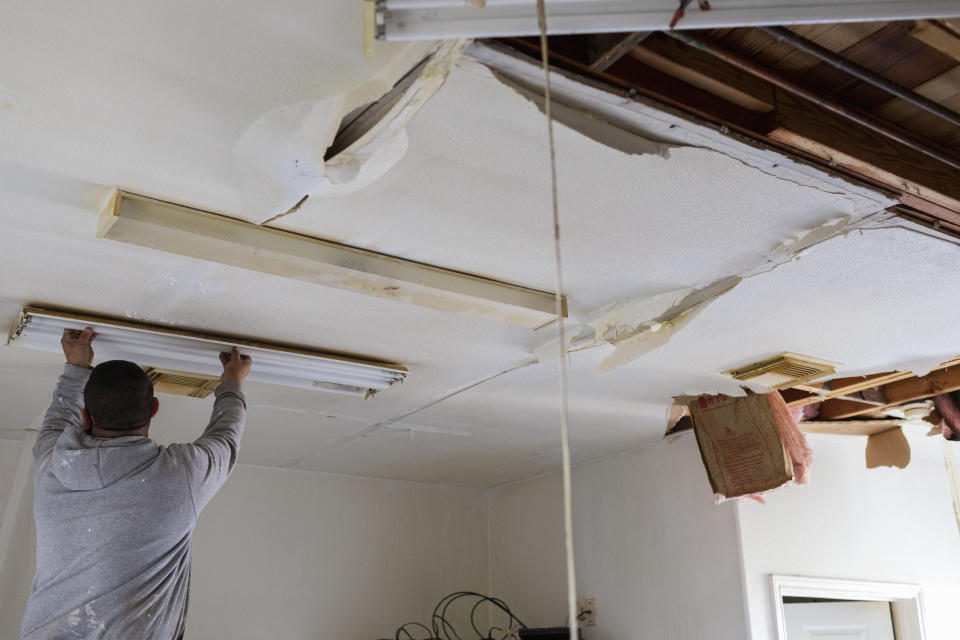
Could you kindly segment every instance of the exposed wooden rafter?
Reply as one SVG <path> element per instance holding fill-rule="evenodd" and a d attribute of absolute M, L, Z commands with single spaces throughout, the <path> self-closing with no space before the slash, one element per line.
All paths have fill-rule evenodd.
<path fill-rule="evenodd" d="M 651 33 L 644 31 L 624 34 L 592 34 L 585 37 L 587 62 L 588 67 L 594 71 L 601 72 L 608 68 L 633 49 Z"/>
<path fill-rule="evenodd" d="M 937 21 L 919 21 L 910 32 L 912 36 L 960 61 L 960 34 L 944 24 Z"/>

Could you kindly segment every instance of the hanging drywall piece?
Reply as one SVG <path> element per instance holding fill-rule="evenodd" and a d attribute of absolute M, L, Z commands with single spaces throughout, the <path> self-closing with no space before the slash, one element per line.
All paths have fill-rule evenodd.
<path fill-rule="evenodd" d="M 262 115 L 243 134 L 234 146 L 234 160 L 244 180 L 243 218 L 259 225 L 292 211 L 305 199 L 346 195 L 370 185 L 384 175 L 404 157 L 408 147 L 405 125 L 444 83 L 453 65 L 470 42 L 463 40 L 445 41 L 380 101 L 350 117 L 350 122 L 341 127 L 349 107 L 345 96 L 337 96 L 323 100 L 282 105 Z M 339 141 L 346 136 L 348 143 Z"/>
<path fill-rule="evenodd" d="M 703 288 L 690 292 L 659 316 L 648 322 L 643 323 L 625 332 L 620 332 L 613 328 L 614 335 L 603 339 L 615 347 L 615 351 L 600 363 L 597 373 L 604 374 L 629 363 L 649 352 L 667 343 L 674 335 L 685 327 L 702 311 L 716 299 L 736 286 L 742 280 L 738 277 L 729 277 Z M 609 335 L 610 327 L 607 331 L 599 335 Z"/>
<path fill-rule="evenodd" d="M 671 148 L 678 146 L 658 139 L 648 131 L 642 131 L 621 114 L 611 113 L 581 105 L 567 105 L 562 101 L 554 99 L 551 103 L 551 114 L 554 121 L 608 147 L 633 155 L 641 155 L 652 154 L 667 159 Z M 472 73 L 495 79 L 512 89 L 535 105 L 542 113 L 544 110 L 544 94 L 542 86 L 530 82 L 521 77 L 494 67 L 489 67 L 479 62 L 461 64 Z"/>
<path fill-rule="evenodd" d="M 645 298 L 624 299 L 602 307 L 587 315 L 578 330 L 574 331 L 567 350 L 571 352 L 593 347 L 606 343 L 617 349 L 600 363 L 597 374 L 604 374 L 624 365 L 665 344 L 713 301 L 733 288 L 742 280 L 734 275 L 698 289 L 688 288 L 680 289 Z M 534 356 L 542 362 L 558 358 L 558 351 L 555 339 L 534 349 Z"/>
<path fill-rule="evenodd" d="M 645 298 L 624 299 L 602 307 L 588 314 L 567 345 L 568 353 L 609 343 L 616 348 L 598 367 L 597 374 L 604 374 L 627 364 L 667 343 L 713 301 L 732 290 L 744 279 L 764 274 L 792 261 L 814 247 L 855 230 L 879 227 L 888 221 L 892 214 L 880 212 L 853 220 L 848 216 L 836 217 L 779 244 L 764 256 L 749 256 L 743 260 L 744 268 L 736 274 L 726 276 L 700 288 L 684 288 Z M 556 339 L 534 348 L 534 356 L 541 361 L 556 359 Z"/>
<path fill-rule="evenodd" d="M 868 437 L 866 448 L 866 468 L 877 468 L 883 466 L 904 468 L 909 464 L 911 457 L 910 447 L 901 427 L 897 427 Z"/>

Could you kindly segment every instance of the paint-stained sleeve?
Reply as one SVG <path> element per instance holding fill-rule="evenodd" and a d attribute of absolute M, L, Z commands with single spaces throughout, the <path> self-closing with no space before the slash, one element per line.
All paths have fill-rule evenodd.
<path fill-rule="evenodd" d="M 81 412 L 84 406 L 83 392 L 92 370 L 87 368 L 66 364 L 63 373 L 60 377 L 50 405 L 44 415 L 42 426 L 33 450 L 35 461 L 39 464 L 52 451 L 55 444 L 64 430 L 72 427 L 78 429 L 82 427 Z"/>
<path fill-rule="evenodd" d="M 179 446 L 185 455 L 193 502 L 198 514 L 225 482 L 236 464 L 239 447 L 245 424 L 246 406 L 240 383 L 234 382 L 223 382 L 217 387 L 211 420 L 201 436 L 191 444 Z"/>

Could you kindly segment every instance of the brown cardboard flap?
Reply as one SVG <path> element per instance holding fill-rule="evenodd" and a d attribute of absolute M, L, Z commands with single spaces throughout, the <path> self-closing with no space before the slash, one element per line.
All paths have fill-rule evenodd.
<path fill-rule="evenodd" d="M 901 427 L 896 428 L 872 435 L 868 437 L 866 448 L 866 468 L 874 468 L 885 466 L 904 468 L 909 464 L 911 457 L 910 447 Z"/>
<path fill-rule="evenodd" d="M 722 395 L 699 397 L 689 406 L 700 451 L 714 492 L 728 498 L 761 493 L 779 487 L 793 479 L 792 465 L 782 443 L 774 415 L 766 395 L 749 394 L 745 397 L 735 398 Z"/>

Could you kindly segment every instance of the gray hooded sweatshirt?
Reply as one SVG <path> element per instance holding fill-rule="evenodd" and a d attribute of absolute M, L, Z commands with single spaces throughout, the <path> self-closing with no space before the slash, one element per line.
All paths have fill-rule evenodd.
<path fill-rule="evenodd" d="M 37 536 L 36 573 L 22 625 L 21 640 L 171 640 L 182 637 L 186 615 L 191 565 L 190 542 L 198 514 L 226 480 L 235 463 L 245 417 L 245 401 L 238 382 L 224 382 L 217 389 L 211 421 L 195 443 L 160 446 L 144 435 L 101 439 L 84 434 L 81 427 L 82 393 L 91 370 L 66 365 L 35 445 L 34 510 Z"/>

